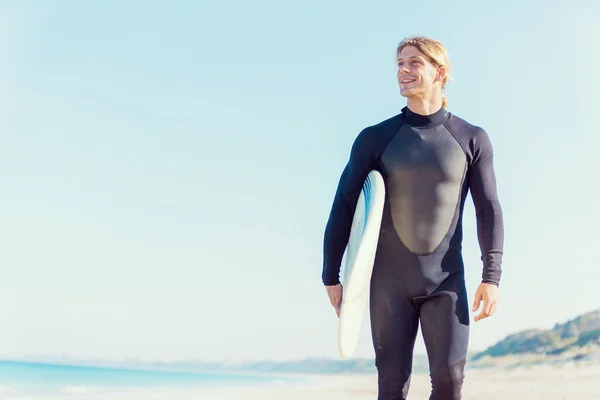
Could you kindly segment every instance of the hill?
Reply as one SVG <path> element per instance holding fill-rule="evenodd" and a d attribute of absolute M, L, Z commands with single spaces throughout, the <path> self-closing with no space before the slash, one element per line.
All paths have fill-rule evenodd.
<path fill-rule="evenodd" d="M 496 358 L 512 356 L 526 356 L 531 359 L 552 361 L 556 360 L 579 359 L 600 352 L 600 309 L 586 313 L 564 323 L 557 323 L 552 329 L 529 329 L 511 335 L 472 357 L 473 362 L 485 359 L 490 360 Z"/>

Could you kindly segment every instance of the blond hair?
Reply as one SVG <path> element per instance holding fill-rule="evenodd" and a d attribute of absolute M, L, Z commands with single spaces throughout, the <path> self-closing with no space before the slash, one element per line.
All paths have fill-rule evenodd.
<path fill-rule="evenodd" d="M 442 43 L 436 40 L 422 36 L 414 36 L 403 39 L 398 46 L 396 50 L 396 60 L 398 59 L 401 52 L 406 46 L 414 46 L 427 57 L 430 63 L 437 67 L 445 67 L 446 74 L 442 83 L 442 90 L 444 90 L 448 81 L 450 80 L 450 70 L 451 66 L 448 52 Z M 447 104 L 447 97 L 442 93 L 443 108 L 446 108 Z"/>

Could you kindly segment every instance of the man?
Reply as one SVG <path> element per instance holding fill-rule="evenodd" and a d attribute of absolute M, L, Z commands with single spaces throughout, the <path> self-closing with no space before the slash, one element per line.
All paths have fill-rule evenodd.
<path fill-rule="evenodd" d="M 364 180 L 372 169 L 378 170 L 383 176 L 387 191 L 377 252 L 371 282 L 370 314 L 378 377 L 378 400 L 406 399 L 409 388 L 415 338 L 420 321 L 429 360 L 432 389 L 431 399 L 461 399 L 469 332 L 469 313 L 461 249 L 462 235 L 462 215 L 467 194 L 471 192 L 476 212 L 478 238 L 482 254 L 483 268 L 482 280 L 475 294 L 473 312 L 484 302 L 482 312 L 475 317 L 475 322 L 493 315 L 497 305 L 504 237 L 502 212 L 497 194 L 491 141 L 485 131 L 448 112 L 446 99 L 443 92 L 450 75 L 450 61 L 446 50 L 440 42 L 424 37 L 411 37 L 400 42 L 396 54 L 398 69 L 397 78 L 401 93 L 408 103 L 398 115 L 363 130 L 353 144 L 349 161 L 341 176 L 325 231 L 324 244 L 324 261 L 322 278 L 333 306 L 338 314 L 344 290 L 339 281 L 340 264 L 348 239 L 354 211 Z"/>

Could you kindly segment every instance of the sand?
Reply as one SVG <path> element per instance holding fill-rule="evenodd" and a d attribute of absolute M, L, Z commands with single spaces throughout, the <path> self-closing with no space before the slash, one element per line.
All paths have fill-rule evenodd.
<path fill-rule="evenodd" d="M 509 369 L 503 368 L 494 368 L 482 370 L 467 370 L 463 391 L 463 400 L 600 400 L 600 364 L 595 364 L 566 364 L 554 366 L 541 366 L 521 367 Z M 377 396 L 375 375 L 339 375 L 335 376 L 308 376 L 305 383 L 283 384 L 260 388 L 232 389 L 214 389 L 204 391 L 199 398 L 206 400 L 273 400 L 277 399 L 294 400 L 375 400 Z M 408 398 L 408 400 L 428 400 L 430 391 L 430 383 L 428 374 L 414 374 Z"/>
<path fill-rule="evenodd" d="M 301 375 L 289 376 L 294 382 L 284 381 L 262 386 L 191 389 L 175 388 L 142 388 L 104 392 L 82 387 L 65 387 L 61 395 L 21 396 L 0 390 L 0 399 L 45 400 L 131 400 L 135 399 L 154 400 L 291 400 L 377 400 L 376 375 Z M 463 400 L 600 400 L 600 363 L 565 364 L 510 368 L 496 367 L 485 369 L 467 369 L 463 393 Z M 428 374 L 414 374 L 408 400 L 429 400 L 430 383 Z"/>

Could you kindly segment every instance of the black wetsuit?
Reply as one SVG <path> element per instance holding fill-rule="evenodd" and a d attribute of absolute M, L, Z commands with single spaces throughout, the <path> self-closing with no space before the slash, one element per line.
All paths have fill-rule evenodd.
<path fill-rule="evenodd" d="M 411 375 L 413 351 L 419 320 L 428 354 L 432 384 L 432 399 L 460 399 L 469 334 L 469 312 L 461 247 L 462 237 L 462 215 L 467 194 L 470 189 L 476 211 L 478 239 L 482 254 L 483 268 L 482 281 L 499 285 L 504 238 L 502 213 L 497 194 L 491 141 L 485 131 L 450 113 L 444 108 L 429 116 L 418 115 L 405 106 L 400 114 L 362 131 L 353 144 L 350 159 L 342 174 L 325 231 L 324 248 L 323 283 L 330 286 L 339 283 L 340 264 L 348 239 L 356 203 L 366 176 L 373 169 L 380 171 L 386 184 L 386 197 L 377 252 L 372 276 L 370 306 L 372 333 L 379 384 L 379 400 L 406 399 Z"/>

